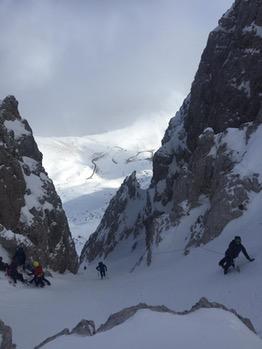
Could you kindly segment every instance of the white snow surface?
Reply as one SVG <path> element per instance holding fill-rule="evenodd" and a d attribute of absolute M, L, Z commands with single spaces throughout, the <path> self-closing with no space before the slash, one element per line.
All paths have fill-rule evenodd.
<path fill-rule="evenodd" d="M 23 136 L 26 135 L 30 135 L 30 131 L 26 130 L 24 125 L 21 120 L 16 119 L 14 120 L 7 120 L 4 122 L 4 126 L 6 127 L 8 131 L 12 131 L 14 132 L 14 136 L 17 140 Z"/>
<path fill-rule="evenodd" d="M 17 244 L 18 245 L 22 243 L 23 244 L 26 246 L 31 246 L 32 244 L 32 242 L 28 238 L 23 235 L 16 233 L 13 232 L 13 231 L 2 228 L 4 229 L 0 230 L 0 237 L 4 238 L 6 240 L 16 240 Z M 0 252 L 2 257 L 6 259 L 8 255 L 5 249 L 1 248 Z"/>
<path fill-rule="evenodd" d="M 44 210 L 50 210 L 50 211 L 54 209 L 53 205 L 45 200 L 47 194 L 45 188 L 44 190 L 44 185 L 50 180 L 43 171 L 39 176 L 33 173 L 36 168 L 38 163 L 34 159 L 27 157 L 23 157 L 23 162 L 20 162 L 21 169 L 23 174 L 26 185 L 26 194 L 24 195 L 25 205 L 21 208 L 20 217 L 20 221 L 28 225 L 32 224 L 34 220 L 34 216 L 33 216 L 30 211 L 34 207 L 37 211 Z M 25 173 L 23 166 L 25 164 L 28 166 L 31 172 L 29 175 Z"/>
<path fill-rule="evenodd" d="M 259 26 L 254 23 L 256 22 L 252 22 L 248 27 L 247 25 L 244 29 L 243 27 L 243 33 L 253 33 L 257 36 L 261 38 L 262 38 L 262 26 Z"/>
<path fill-rule="evenodd" d="M 179 348 L 194 349 L 213 348 L 211 349 L 232 348 L 245 349 L 249 348 L 256 349 L 261 349 L 262 341 L 254 334 L 237 318 L 232 314 L 219 309 L 202 309 L 194 313 L 185 316 L 159 313 L 148 310 L 140 310 L 131 318 L 124 323 L 110 330 L 88 338 L 75 335 L 71 336 L 64 336 L 53 342 L 45 346 L 46 349 L 65 349 L 75 347 L 79 349 L 90 349 L 105 348 L 124 349 L 144 348 L 157 349 L 161 348 L 170 349 Z"/>
<path fill-rule="evenodd" d="M 252 174 L 257 174 L 261 183 L 262 181 L 262 159 L 260 155 L 261 144 L 262 134 L 262 125 L 260 125 L 250 136 L 248 140 L 246 136 L 247 127 L 242 128 L 244 129 L 228 128 L 226 132 L 215 135 L 215 144 L 210 151 L 208 155 L 215 156 L 219 146 L 223 144 L 227 144 L 227 150 L 228 154 L 231 154 L 231 157 L 235 164 L 233 172 L 239 174 L 242 178 L 246 176 L 252 176 Z"/>
<path fill-rule="evenodd" d="M 86 271 L 82 267 L 77 275 L 66 274 L 62 275 L 56 274 L 50 280 L 53 286 L 42 289 L 28 288 L 20 284 L 14 287 L 7 282 L 4 273 L 0 273 L 0 296 L 1 319 L 13 328 L 14 341 L 19 344 L 18 349 L 30 349 L 48 337 L 67 327 L 71 329 L 82 319 L 93 319 L 98 325 L 105 321 L 110 314 L 120 310 L 125 307 L 144 302 L 154 305 L 163 304 L 174 310 L 181 311 L 189 308 L 203 296 L 207 297 L 211 301 L 219 302 L 230 308 L 236 309 L 242 316 L 250 318 L 260 336 L 262 335 L 262 314 L 261 309 L 262 299 L 261 286 L 262 288 L 261 274 L 262 256 L 261 219 L 262 193 L 253 195 L 249 208 L 242 217 L 233 221 L 227 226 L 222 235 L 205 246 L 194 249 L 185 257 L 181 248 L 189 232 L 189 226 L 198 215 L 201 208 L 197 208 L 190 215 L 185 217 L 179 227 L 170 230 L 153 257 L 153 262 L 150 267 L 142 266 L 131 273 L 129 271 L 130 257 L 125 255 L 110 263 L 106 261 L 109 271 L 107 280 L 100 280 L 97 275 L 94 264 L 88 265 Z M 240 273 L 233 270 L 225 276 L 216 264 L 223 255 L 228 243 L 236 234 L 240 235 L 250 255 L 256 259 L 253 263 L 247 262 L 242 254 L 236 262 L 240 267 Z M 251 338 L 242 339 L 247 335 L 240 329 L 236 330 L 240 325 L 234 320 L 229 327 L 225 325 L 231 323 L 226 314 L 219 322 L 222 327 L 221 332 L 217 329 L 220 336 L 227 335 L 232 343 L 248 343 L 247 348 L 256 348 L 256 340 Z M 72 348 L 72 342 L 75 338 L 74 346 L 82 349 L 85 338 L 75 337 L 65 338 L 55 348 Z M 147 319 L 153 334 L 163 321 L 168 322 L 174 331 L 180 319 L 168 319 L 164 316 L 165 320 Z M 86 338 L 86 347 L 91 343 L 99 348 L 99 341 L 107 341 L 113 345 L 106 347 L 114 349 L 113 332 L 104 335 L 108 337 Z M 170 337 L 166 337 L 165 343 L 174 343 L 176 337 L 169 332 Z M 217 325 L 218 319 L 215 314 L 210 313 L 209 322 L 212 326 L 212 319 Z M 136 333 L 135 329 L 140 327 L 135 317 L 132 325 L 134 329 L 131 334 Z M 191 326 L 198 322 L 184 318 L 186 326 Z M 195 345 L 202 342 L 202 335 L 194 338 Z M 199 321 L 199 326 L 207 324 L 199 314 Z M 187 336 L 180 335 L 181 340 L 188 341 Z M 201 349 L 209 349 L 208 345 L 202 345 Z M 129 327 L 124 326 L 123 331 L 127 331 Z M 122 336 L 119 329 L 120 344 Z M 182 333 L 190 331 L 188 327 Z"/>

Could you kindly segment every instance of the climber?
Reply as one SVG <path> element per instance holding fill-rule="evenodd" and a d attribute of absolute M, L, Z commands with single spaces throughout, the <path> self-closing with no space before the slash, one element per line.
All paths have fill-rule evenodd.
<path fill-rule="evenodd" d="M 99 271 L 101 278 L 101 279 L 105 278 L 107 269 L 107 267 L 104 263 L 100 261 L 98 264 L 98 266 L 96 268 L 97 271 Z"/>
<path fill-rule="evenodd" d="M 17 280 L 22 281 L 20 282 L 25 283 L 25 281 L 23 275 L 17 271 L 17 264 L 15 260 L 14 259 L 8 267 L 7 267 L 6 271 L 6 275 L 10 277 L 13 281 L 15 285 L 17 282 Z"/>
<path fill-rule="evenodd" d="M 12 260 L 15 261 L 15 262 L 18 268 L 18 266 L 22 266 L 24 271 L 25 269 L 25 267 L 26 255 L 22 244 L 19 244 L 17 248 Z"/>
<path fill-rule="evenodd" d="M 0 271 L 6 271 L 9 265 L 8 264 L 3 262 L 3 259 L 0 255 Z"/>
<path fill-rule="evenodd" d="M 219 266 L 221 266 L 224 270 L 224 274 L 227 274 L 229 267 L 231 266 L 235 267 L 234 260 L 234 259 L 238 257 L 239 253 L 242 251 L 245 257 L 251 262 L 255 260 L 255 258 L 250 258 L 245 248 L 241 243 L 241 239 L 240 236 L 235 236 L 235 237 L 230 243 L 225 253 L 225 257 L 219 261 Z"/>
<path fill-rule="evenodd" d="M 33 271 L 32 273 L 34 276 L 32 280 L 30 280 L 30 284 L 33 284 L 31 283 L 35 282 L 35 284 L 38 288 L 38 286 L 43 287 L 45 286 L 45 283 L 50 286 L 51 284 L 45 277 L 43 269 L 41 265 L 38 261 L 34 261 L 33 264 Z"/>

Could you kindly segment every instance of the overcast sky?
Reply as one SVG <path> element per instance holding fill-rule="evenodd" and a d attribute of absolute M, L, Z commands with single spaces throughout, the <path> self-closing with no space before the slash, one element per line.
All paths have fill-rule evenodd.
<path fill-rule="evenodd" d="M 124 127 L 140 119 L 151 118 L 167 114 L 171 117 L 177 110 L 183 97 L 188 93 L 210 30 L 216 27 L 218 19 L 232 4 L 233 0 L 42 0 L 0 0 L 0 98 L 13 93 L 19 101 L 21 115 L 28 120 L 33 129 L 35 135 L 54 136 L 91 134 Z"/>

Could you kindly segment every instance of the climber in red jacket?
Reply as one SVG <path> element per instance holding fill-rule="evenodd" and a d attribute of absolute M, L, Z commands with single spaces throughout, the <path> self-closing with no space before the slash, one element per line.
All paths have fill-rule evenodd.
<path fill-rule="evenodd" d="M 44 273 L 42 266 L 38 261 L 34 261 L 33 264 L 33 273 L 34 277 L 30 282 L 31 284 L 34 280 L 36 286 L 44 287 L 46 281 L 46 284 L 50 286 L 52 284 L 43 276 L 45 276 Z"/>

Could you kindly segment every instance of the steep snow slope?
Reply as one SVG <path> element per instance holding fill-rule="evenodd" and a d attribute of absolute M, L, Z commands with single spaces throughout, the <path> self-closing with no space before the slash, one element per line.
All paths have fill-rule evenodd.
<path fill-rule="evenodd" d="M 204 247 L 191 250 L 190 254 L 185 256 L 181 250 L 170 247 L 182 236 L 186 236 L 190 217 L 185 217 L 178 233 L 173 229 L 169 230 L 168 238 L 154 255 L 154 260 L 150 267 L 142 266 L 131 273 L 126 271 L 130 263 L 124 255 L 114 263 L 108 264 L 109 270 L 109 278 L 103 281 L 99 280 L 94 265 L 89 265 L 86 270 L 81 269 L 78 275 L 62 275 L 54 274 L 51 287 L 42 289 L 27 288 L 21 285 L 16 287 L 10 286 L 3 273 L 0 273 L 0 289 L 1 293 L 0 302 L 2 320 L 13 328 L 14 334 L 14 342 L 18 343 L 20 349 L 30 349 L 48 337 L 67 327 L 71 329 L 83 318 L 95 320 L 97 324 L 104 322 L 110 314 L 123 308 L 141 302 L 145 302 L 149 304 L 164 304 L 172 309 L 182 311 L 189 308 L 203 296 L 237 310 L 242 316 L 250 318 L 260 336 L 262 335 L 262 316 L 260 304 L 262 304 L 262 293 L 261 269 L 262 261 L 261 224 L 260 213 L 262 205 L 262 193 L 253 197 L 248 211 L 238 219 L 231 222 L 227 227 L 226 231 L 211 243 Z M 247 262 L 242 254 L 236 262 L 240 267 L 240 273 L 233 271 L 225 276 L 219 268 L 217 264 L 227 246 L 228 242 L 236 233 L 242 236 L 243 242 L 251 256 L 257 259 L 252 263 Z M 197 336 L 196 343 L 200 340 Z M 175 340 L 171 336 L 170 341 Z"/>
<path fill-rule="evenodd" d="M 153 244 L 152 263 L 149 268 L 145 265 L 135 266 L 142 250 L 139 246 L 131 253 L 130 248 L 131 244 L 129 240 L 115 251 L 115 257 L 108 262 L 109 278 L 102 281 L 98 278 L 94 263 L 87 266 L 86 271 L 82 266 L 78 276 L 54 274 L 51 288 L 39 289 L 29 288 L 19 285 L 15 288 L 9 284 L 3 273 L 0 273 L 0 298 L 1 318 L 14 330 L 14 342 L 18 343 L 20 349 L 30 349 L 48 337 L 67 327 L 71 328 L 83 318 L 92 319 L 98 324 L 105 321 L 110 314 L 123 308 L 141 302 L 152 304 L 164 304 L 174 310 L 187 310 L 203 296 L 235 309 L 243 316 L 250 318 L 260 336 L 262 336 L 262 317 L 261 313 L 262 295 L 260 291 L 262 287 L 261 276 L 262 254 L 261 221 L 262 192 L 257 193 L 251 192 L 242 216 L 232 221 L 227 225 L 222 234 L 207 245 L 192 249 L 188 255 L 184 255 L 185 240 L 189 236 L 191 223 L 208 208 L 209 203 L 206 197 L 202 197 L 199 205 L 183 216 L 179 225 L 171 227 L 165 234 L 165 238 L 157 245 Z M 248 175 L 249 170 L 262 172 L 262 168 L 259 151 L 261 142 L 261 127 L 251 135 L 247 148 L 242 139 L 242 131 L 231 129 L 226 135 L 232 156 L 239 160 L 235 170 L 243 176 Z M 233 271 L 225 276 L 217 265 L 229 242 L 236 234 L 241 236 L 250 255 L 257 259 L 251 264 L 241 255 L 237 261 L 241 269 L 240 273 Z M 77 186 L 73 187 L 74 198 L 77 198 Z M 83 206 L 90 202 L 83 199 Z M 61 160 L 66 164 L 65 155 Z M 160 320 L 154 320 L 153 326 Z M 251 341 L 247 347 L 252 348 Z M 186 201 L 183 209 L 187 209 Z M 138 325 L 134 322 L 134 329 Z M 198 336 L 195 342 L 200 341 Z M 215 152 L 212 148 L 211 155 Z M 135 271 L 130 273 L 130 268 Z M 175 339 L 171 336 L 170 341 Z"/>
<path fill-rule="evenodd" d="M 136 170 L 141 187 L 145 187 L 149 185 L 152 173 L 152 158 L 154 150 L 159 147 L 163 133 L 168 121 L 164 116 L 149 121 L 139 122 L 128 128 L 109 132 L 104 134 L 81 137 L 61 137 L 57 138 L 37 137 L 37 143 L 43 154 L 43 161 L 49 175 L 52 179 L 61 198 L 68 218 L 71 231 L 79 253 L 90 234 L 94 232 L 102 217 L 109 201 L 121 184 L 126 176 Z"/>
<path fill-rule="evenodd" d="M 14 329 L 14 341 L 22 349 L 30 349 L 45 339 L 66 327 L 73 328 L 82 318 L 93 319 L 98 324 L 103 323 L 110 314 L 123 308 L 141 302 L 152 304 L 164 304 L 174 310 L 187 310 L 204 295 L 210 300 L 225 304 L 229 308 L 234 308 L 243 316 L 250 318 L 260 336 L 262 336 L 262 317 L 261 313 L 262 295 L 260 291 L 262 287 L 261 276 L 262 255 L 261 221 L 262 192 L 250 193 L 248 202 L 242 216 L 230 222 L 221 235 L 207 245 L 192 249 L 188 255 L 184 256 L 184 244 L 190 233 L 190 227 L 193 221 L 208 208 L 209 203 L 206 197 L 202 197 L 200 205 L 184 215 L 179 226 L 170 227 L 165 233 L 165 238 L 157 245 L 153 245 L 152 262 L 150 267 L 135 265 L 142 252 L 139 246 L 130 254 L 131 243 L 127 240 L 125 244 L 115 251 L 115 258 L 108 262 L 109 278 L 102 281 L 98 278 L 94 263 L 87 266 L 86 271 L 82 266 L 78 275 L 74 276 L 68 274 L 62 275 L 54 274 L 51 288 L 39 289 L 29 288 L 19 285 L 15 288 L 9 284 L 3 273 L 0 273 L 0 296 L 1 319 Z M 261 126 L 251 136 L 247 148 L 242 139 L 242 131 L 231 129 L 226 135 L 229 149 L 238 161 L 235 171 L 243 176 L 248 175 L 249 170 L 262 172 L 262 166 L 259 152 L 261 141 Z M 231 271 L 226 277 L 217 265 L 229 242 L 236 234 L 241 236 L 250 255 L 257 259 L 252 263 L 247 262 L 242 254 L 237 261 L 242 272 Z M 244 333 L 226 338 L 238 341 Z M 67 163 L 72 166 L 80 166 L 74 158 Z M 148 320 L 154 327 L 161 319 Z M 93 201 L 82 198 L 84 207 Z M 77 200 L 77 185 L 71 188 Z M 74 346 L 82 345 L 77 337 Z M 175 338 L 168 334 L 169 340 L 172 344 Z M 66 163 L 65 156 L 61 156 L 61 163 Z M 134 319 L 133 329 L 139 324 Z M 201 343 L 198 336 L 194 343 Z M 252 348 L 253 343 L 249 342 L 248 347 Z M 59 156 L 54 160 L 58 163 Z M 110 333 L 107 341 L 111 340 Z M 183 209 L 187 209 L 186 202 Z M 67 186 L 70 190 L 70 181 Z"/>

